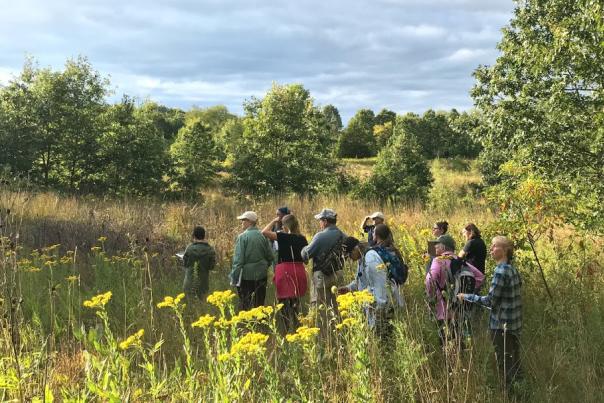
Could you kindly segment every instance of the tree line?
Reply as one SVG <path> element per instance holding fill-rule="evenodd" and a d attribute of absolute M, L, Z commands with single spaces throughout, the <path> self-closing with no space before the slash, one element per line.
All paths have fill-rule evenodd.
<path fill-rule="evenodd" d="M 66 62 L 63 70 L 40 68 L 31 60 L 27 61 L 20 75 L 0 89 L 0 165 L 5 175 L 19 175 L 40 186 L 72 192 L 119 195 L 190 195 L 218 182 L 225 190 L 244 194 L 309 193 L 324 191 L 352 191 L 359 196 L 396 199 L 425 198 L 432 179 L 425 159 L 454 156 L 476 157 L 480 146 L 468 135 L 476 120 L 469 113 L 427 111 L 423 116 L 409 114 L 397 116 L 395 112 L 384 109 L 376 115 L 370 109 L 360 109 L 344 129 L 337 107 L 331 105 L 319 106 L 301 84 L 275 85 L 261 98 L 251 98 L 244 103 L 244 116 L 236 116 L 220 105 L 184 111 L 148 101 L 140 103 L 125 94 L 118 103 L 107 103 L 111 85 L 83 56 Z M 341 169 L 338 157 L 366 157 L 377 156 L 379 161 L 370 180 L 362 182 Z"/>

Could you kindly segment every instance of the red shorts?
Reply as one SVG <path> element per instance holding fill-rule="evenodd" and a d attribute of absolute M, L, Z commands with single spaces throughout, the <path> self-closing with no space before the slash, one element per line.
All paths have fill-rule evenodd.
<path fill-rule="evenodd" d="M 284 262 L 278 264 L 275 268 L 275 275 L 273 279 L 276 289 L 277 298 L 280 299 L 301 297 L 307 292 L 307 278 L 304 264 L 300 262 Z"/>

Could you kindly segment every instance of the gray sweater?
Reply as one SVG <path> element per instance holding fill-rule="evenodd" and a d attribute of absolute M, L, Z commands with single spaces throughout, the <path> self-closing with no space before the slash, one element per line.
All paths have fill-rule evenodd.
<path fill-rule="evenodd" d="M 315 261 L 317 257 L 323 255 L 327 251 L 334 247 L 334 246 L 340 238 L 344 238 L 347 236 L 335 225 L 330 225 L 323 230 L 317 233 L 312 239 L 309 245 L 303 248 L 301 252 L 303 260 L 306 262 L 313 258 L 313 268 L 320 262 Z"/>

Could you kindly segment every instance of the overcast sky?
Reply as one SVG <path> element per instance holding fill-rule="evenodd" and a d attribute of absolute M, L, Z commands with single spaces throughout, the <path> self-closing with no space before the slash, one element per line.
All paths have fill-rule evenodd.
<path fill-rule="evenodd" d="M 96 69 L 109 78 L 117 100 L 123 93 L 143 99 L 151 99 L 166 105 L 184 108 L 225 104 L 232 112 L 241 113 L 243 101 L 252 96 L 262 96 L 273 83 L 303 83 L 318 103 L 336 105 L 345 121 L 361 108 L 370 108 L 377 112 L 384 107 L 403 113 L 408 111 L 421 112 L 429 108 L 465 110 L 473 106 L 468 93 L 473 83 L 472 72 L 479 64 L 492 64 L 497 56 L 496 44 L 500 39 L 500 30 L 511 18 L 514 6 L 512 0 L 392 0 L 355 1 L 351 0 L 284 0 L 266 1 L 244 0 L 172 0 L 152 1 L 130 0 L 0 0 L 0 83 L 4 83 L 21 70 L 26 55 L 31 55 L 44 67 L 60 68 L 67 58 L 85 55 Z"/>

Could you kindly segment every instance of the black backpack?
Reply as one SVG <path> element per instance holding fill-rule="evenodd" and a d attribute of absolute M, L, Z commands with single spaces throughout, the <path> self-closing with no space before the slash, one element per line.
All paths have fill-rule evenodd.
<path fill-rule="evenodd" d="M 344 253 L 344 243 L 343 245 L 344 237 L 342 233 L 335 244 L 328 250 L 327 250 L 320 255 L 313 259 L 313 263 L 314 271 L 320 271 L 326 275 L 330 275 L 334 274 L 338 271 L 343 269 L 345 260 Z"/>

